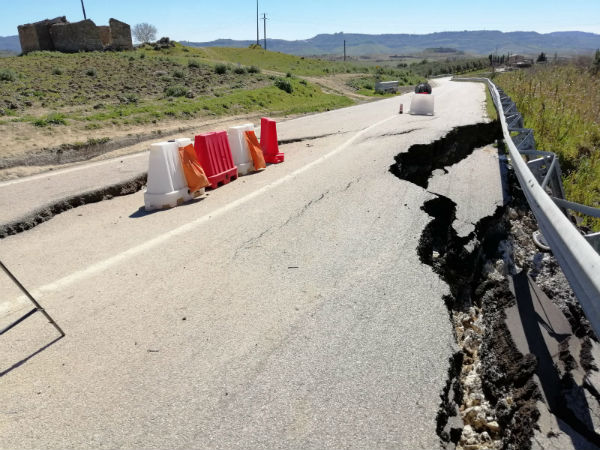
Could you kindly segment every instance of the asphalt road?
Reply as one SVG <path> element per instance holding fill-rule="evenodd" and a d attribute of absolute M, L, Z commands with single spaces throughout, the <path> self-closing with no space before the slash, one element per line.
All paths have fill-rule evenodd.
<path fill-rule="evenodd" d="M 37 314 L 0 338 L 0 448 L 438 448 L 435 419 L 455 340 L 442 297 L 449 289 L 415 254 L 419 238 L 430 217 L 419 208 L 434 195 L 389 173 L 394 156 L 413 145 L 438 139 L 454 127 L 483 121 L 485 96 L 483 85 L 442 81 L 435 90 L 436 116 L 398 115 L 400 101 L 408 110 L 409 95 L 279 123 L 279 139 L 299 140 L 282 147 L 287 161 L 213 191 L 204 199 L 166 211 L 144 213 L 142 192 L 70 210 L 31 230 L 0 241 L 0 258 L 31 289 L 68 335 L 50 345 L 57 333 Z M 460 167 L 436 184 L 436 192 L 452 195 L 466 224 L 492 212 L 502 195 L 494 152 L 487 152 L 489 164 L 475 164 L 482 177 L 459 177 Z M 0 326 L 24 311 L 17 291 L 1 279 Z M 475 184 L 483 181 L 487 196 Z M 469 192 L 480 192 L 475 202 Z"/>

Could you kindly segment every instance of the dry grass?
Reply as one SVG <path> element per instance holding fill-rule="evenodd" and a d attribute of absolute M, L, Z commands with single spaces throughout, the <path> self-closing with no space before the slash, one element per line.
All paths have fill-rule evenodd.
<path fill-rule="evenodd" d="M 537 66 L 530 70 L 507 73 L 498 76 L 495 81 L 512 97 L 525 120 L 525 126 L 534 129 L 538 149 L 552 151 L 559 155 L 564 177 L 563 180 L 567 198 L 572 201 L 595 207 L 600 207 L 600 76 L 593 73 L 585 67 L 570 65 L 560 66 Z M 585 218 L 584 223 L 600 232 L 600 219 Z"/>

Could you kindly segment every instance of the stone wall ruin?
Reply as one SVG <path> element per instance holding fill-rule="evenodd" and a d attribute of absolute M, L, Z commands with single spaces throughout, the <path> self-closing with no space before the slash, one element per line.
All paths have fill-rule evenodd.
<path fill-rule="evenodd" d="M 47 50 L 51 51 L 55 50 L 70 53 L 82 51 L 123 50 L 132 50 L 133 46 L 130 26 L 126 23 L 111 18 L 108 26 L 98 26 L 90 19 L 72 23 L 68 22 L 64 16 L 53 19 L 48 19 L 30 24 L 20 25 L 18 29 L 22 52 L 24 54 L 34 51 Z"/>
<path fill-rule="evenodd" d="M 50 51 L 55 50 L 54 44 L 51 38 L 49 31 L 50 27 L 55 24 L 67 23 L 66 16 L 62 16 L 52 19 L 47 19 L 33 23 L 18 26 L 18 30 L 22 52 L 27 53 L 33 51 L 48 50 Z"/>

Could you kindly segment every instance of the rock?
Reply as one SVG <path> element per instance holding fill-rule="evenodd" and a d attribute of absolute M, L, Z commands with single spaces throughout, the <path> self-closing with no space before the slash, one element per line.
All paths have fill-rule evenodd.
<path fill-rule="evenodd" d="M 463 349 L 469 353 L 469 354 L 474 355 L 478 352 L 481 342 L 481 336 L 476 333 L 472 328 L 466 330 L 464 334 Z"/>
<path fill-rule="evenodd" d="M 473 393 L 469 395 L 467 399 L 466 404 L 468 408 L 475 406 L 481 406 L 484 400 L 484 398 L 483 394 L 477 393 Z"/>
<path fill-rule="evenodd" d="M 493 421 L 486 423 L 486 426 L 491 432 L 496 433 L 500 432 L 500 427 L 498 423 L 499 422 Z"/>
<path fill-rule="evenodd" d="M 486 419 L 486 415 L 484 410 L 482 406 L 474 406 L 465 410 L 463 414 L 463 418 L 464 422 L 472 426 L 473 430 L 484 430 L 487 424 Z"/>
<path fill-rule="evenodd" d="M 484 431 L 479 436 L 481 441 L 484 442 L 491 442 L 492 440 L 488 433 Z"/>

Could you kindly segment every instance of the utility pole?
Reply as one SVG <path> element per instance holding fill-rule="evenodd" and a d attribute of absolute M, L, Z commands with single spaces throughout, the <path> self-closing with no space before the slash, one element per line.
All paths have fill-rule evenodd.
<path fill-rule="evenodd" d="M 256 2 L 256 44 L 258 47 L 259 43 L 259 9 L 258 0 Z"/>
<path fill-rule="evenodd" d="M 83 10 L 84 20 L 87 20 L 86 13 L 83 0 L 81 0 L 82 10 Z"/>
<path fill-rule="evenodd" d="M 344 40 L 344 62 L 346 62 L 346 40 Z"/>
<path fill-rule="evenodd" d="M 266 13 L 263 13 L 263 17 L 262 19 L 264 23 L 264 50 L 267 50 L 267 43 L 266 26 L 266 20 L 268 20 L 266 16 Z"/>

